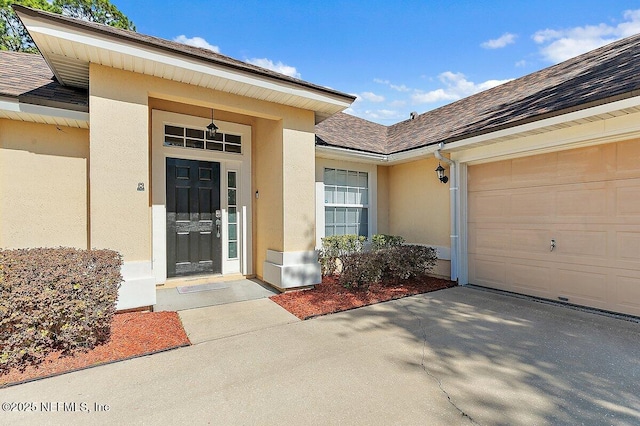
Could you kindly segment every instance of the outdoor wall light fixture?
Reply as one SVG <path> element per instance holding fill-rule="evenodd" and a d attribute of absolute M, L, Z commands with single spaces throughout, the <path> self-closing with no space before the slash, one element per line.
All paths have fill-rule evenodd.
<path fill-rule="evenodd" d="M 217 133 L 218 127 L 215 125 L 213 120 L 214 116 L 214 111 L 212 108 L 211 113 L 211 122 L 207 127 L 207 135 L 209 139 L 213 139 Z"/>
<path fill-rule="evenodd" d="M 445 174 L 445 169 L 441 166 L 440 162 L 438 166 L 435 170 L 435 171 L 437 174 L 438 178 L 441 182 L 446 184 L 448 182 L 448 178 Z"/>

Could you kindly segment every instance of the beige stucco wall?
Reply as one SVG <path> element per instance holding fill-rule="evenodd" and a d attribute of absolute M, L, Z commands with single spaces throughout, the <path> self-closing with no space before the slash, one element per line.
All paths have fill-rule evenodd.
<path fill-rule="evenodd" d="M 303 251 L 314 250 L 315 246 L 315 128 L 315 119 L 312 111 L 292 110 L 291 114 L 287 115 L 283 121 L 283 203 L 284 251 Z"/>
<path fill-rule="evenodd" d="M 90 99 L 91 116 L 92 244 L 114 248 L 122 252 L 126 260 L 148 260 L 151 256 L 151 205 L 149 197 L 150 173 L 149 161 L 150 117 L 152 108 L 206 117 L 214 107 L 216 119 L 252 125 L 252 193 L 259 191 L 259 199 L 253 197 L 254 269 L 260 277 L 267 249 L 282 251 L 311 250 L 314 246 L 314 141 L 314 116 L 312 112 L 148 76 L 108 68 L 92 64 Z M 145 183 L 145 192 L 136 191 L 138 182 Z M 115 178 L 106 178 L 115 173 Z"/>
<path fill-rule="evenodd" d="M 65 246 L 87 248 L 87 166 L 89 134 L 87 130 L 8 120 L 0 120 L 0 248 L 13 248 Z"/>
<path fill-rule="evenodd" d="M 389 234 L 389 178 L 389 167 L 385 166 L 377 166 L 377 232 L 381 234 Z"/>
<path fill-rule="evenodd" d="M 449 184 L 443 184 L 438 180 L 434 171 L 439 162 L 432 157 L 410 162 L 394 165 L 388 167 L 388 176 L 389 234 L 403 236 L 408 243 L 426 244 L 450 248 L 450 223 Z M 440 260 L 435 271 L 436 275 L 450 276 L 450 261 Z M 446 174 L 450 176 L 450 168 L 444 163 Z"/>
<path fill-rule="evenodd" d="M 91 63 L 90 70 L 90 187 L 91 247 L 114 249 L 121 253 L 125 261 L 136 261 L 149 260 L 151 251 L 151 228 L 149 194 L 149 125 L 147 101 L 147 92 L 135 74 L 127 73 Z M 145 191 L 137 191 L 138 183 L 145 184 Z"/>
<path fill-rule="evenodd" d="M 254 198 L 254 244 L 255 248 L 254 255 L 257 277 L 263 277 L 263 264 L 268 249 L 283 251 L 284 244 L 283 237 L 283 199 L 282 184 L 283 176 L 282 163 L 283 159 L 282 142 L 282 125 L 281 121 L 258 119 L 254 128 L 256 142 L 253 146 L 253 193 L 258 192 L 258 198 Z"/>

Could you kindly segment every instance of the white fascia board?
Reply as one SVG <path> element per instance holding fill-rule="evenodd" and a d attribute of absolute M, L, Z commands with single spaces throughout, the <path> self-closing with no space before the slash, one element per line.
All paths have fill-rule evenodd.
<path fill-rule="evenodd" d="M 6 98 L 2 98 L 0 101 L 0 110 L 3 110 L 17 113 L 21 113 L 72 120 L 89 123 L 89 113 L 85 112 L 64 109 L 38 105 L 21 103 L 17 100 Z"/>
<path fill-rule="evenodd" d="M 399 153 L 387 155 L 358 151 L 344 148 L 316 145 L 316 157 L 349 161 L 354 161 L 362 163 L 392 165 L 412 161 L 432 155 L 437 149 L 438 145 L 432 145 Z"/>
<path fill-rule="evenodd" d="M 363 163 L 378 164 L 388 162 L 388 156 L 381 154 L 370 153 L 359 151 L 343 148 L 327 146 L 316 145 L 316 156 L 322 158 L 341 160 L 351 161 Z"/>
<path fill-rule="evenodd" d="M 489 133 L 445 144 L 443 151 L 455 151 L 464 149 L 475 145 L 487 143 L 495 139 L 505 137 L 515 137 L 521 133 L 544 128 L 599 115 L 640 106 L 640 96 L 629 98 L 561 115 L 533 122 L 510 128 Z"/>
<path fill-rule="evenodd" d="M 344 109 L 350 106 L 351 102 L 341 101 L 333 97 L 308 90 L 297 88 L 285 83 L 281 83 L 271 80 L 267 77 L 261 78 L 251 75 L 246 71 L 239 70 L 234 72 L 223 69 L 224 65 L 210 64 L 204 64 L 196 59 L 189 60 L 177 54 L 165 53 L 160 53 L 153 48 L 146 48 L 131 44 L 115 41 L 109 37 L 101 37 L 88 32 L 75 29 L 61 28 L 53 24 L 26 16 L 20 17 L 30 33 L 39 34 L 58 39 L 66 40 L 75 44 L 84 45 L 157 63 L 167 66 L 171 66 L 219 78 L 246 84 L 281 93 L 329 104 L 334 108 Z M 89 60 L 85 57 L 79 58 L 81 60 Z"/>
<path fill-rule="evenodd" d="M 431 156 L 438 149 L 438 145 L 429 145 L 424 147 L 402 152 L 389 155 L 389 164 L 398 164 L 402 163 L 416 160 L 422 158 L 426 156 Z"/>

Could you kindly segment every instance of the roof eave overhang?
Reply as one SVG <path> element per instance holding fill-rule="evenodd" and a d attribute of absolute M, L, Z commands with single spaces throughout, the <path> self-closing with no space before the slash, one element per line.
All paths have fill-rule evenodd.
<path fill-rule="evenodd" d="M 451 157 L 457 161 L 470 164 L 544 153 L 620 141 L 640 137 L 640 121 L 633 119 L 627 119 L 623 116 L 640 115 L 640 96 L 634 96 L 566 113 L 514 127 L 445 144 L 442 151 L 450 153 Z"/>
<path fill-rule="evenodd" d="M 354 161 L 362 163 L 375 164 L 384 164 L 388 162 L 388 156 L 383 154 L 374 153 L 332 146 L 320 145 L 316 145 L 316 156 L 322 158 L 347 161 Z"/>
<path fill-rule="evenodd" d="M 0 97 L 0 118 L 4 118 L 12 120 L 54 125 L 59 126 L 71 127 L 89 129 L 89 112 L 32 104 L 21 102 L 18 99 L 9 97 Z"/>
<path fill-rule="evenodd" d="M 454 140 L 446 141 L 441 151 L 453 154 L 456 158 L 466 162 L 484 160 L 488 158 L 480 158 L 471 151 L 482 152 L 474 149 L 501 143 L 505 144 L 531 136 L 537 135 L 584 124 L 597 122 L 634 113 L 640 113 L 640 96 L 636 95 L 610 101 L 586 108 L 574 110 L 487 133 Z M 439 149 L 439 142 L 423 145 L 416 148 L 384 155 L 363 152 L 351 149 L 338 147 L 317 145 L 315 154 L 319 157 L 390 165 L 413 161 L 418 159 L 432 156 L 435 151 Z M 587 143 L 602 143 L 640 136 L 640 121 L 633 126 L 609 131 L 605 130 L 599 133 L 598 137 L 586 142 L 583 137 L 579 136 L 572 138 L 545 141 L 541 146 L 531 146 L 520 145 L 510 154 L 519 155 L 528 152 L 542 152 L 546 150 L 556 150 L 562 147 L 581 146 Z"/>
<path fill-rule="evenodd" d="M 17 6 L 16 12 L 60 83 L 75 87 L 89 88 L 89 63 L 97 63 L 106 66 L 158 77 L 266 101 L 314 111 L 317 123 L 332 115 L 345 109 L 355 100 L 353 96 L 331 90 L 295 82 L 236 68 L 225 64 L 137 41 L 125 39 L 78 25 L 41 15 L 37 11 Z"/>

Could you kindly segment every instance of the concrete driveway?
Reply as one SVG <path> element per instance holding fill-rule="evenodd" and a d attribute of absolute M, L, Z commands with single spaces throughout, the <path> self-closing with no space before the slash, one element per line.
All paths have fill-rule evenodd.
<path fill-rule="evenodd" d="M 640 424 L 640 324 L 632 322 L 492 293 L 472 288 L 459 287 L 306 321 L 297 321 L 268 300 L 243 302 L 246 330 L 238 326 L 234 333 L 205 332 L 204 310 L 184 314 L 186 328 L 199 336 L 197 345 L 0 390 L 0 403 L 35 403 L 36 412 L 2 412 L 0 424 L 256 424 L 263 425 L 392 424 L 424 425 L 429 424 L 604 424 L 625 425 Z M 227 324 L 224 311 L 209 308 L 210 329 Z M 58 402 L 55 411 L 43 412 L 41 403 Z"/>

